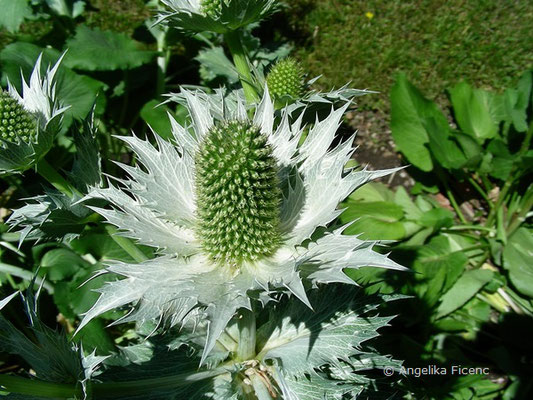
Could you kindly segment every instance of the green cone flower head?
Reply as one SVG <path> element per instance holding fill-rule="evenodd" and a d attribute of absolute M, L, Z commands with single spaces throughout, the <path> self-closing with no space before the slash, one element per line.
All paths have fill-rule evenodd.
<path fill-rule="evenodd" d="M 220 15 L 222 8 L 222 6 L 223 0 L 202 0 L 201 3 L 201 10 L 204 14 L 209 16 L 213 18 L 215 18 Z"/>
<path fill-rule="evenodd" d="M 18 101 L 9 95 L 9 93 L 0 89 L 0 136 L 3 140 L 15 143 L 22 141 L 26 143 L 29 143 L 35 134 L 36 126 L 36 122 L 33 116 L 27 111 L 23 107 Z"/>
<path fill-rule="evenodd" d="M 196 154 L 196 189 L 198 224 L 198 235 L 201 239 L 203 248 L 213 261 L 237 267 L 244 262 L 272 255 L 281 241 L 280 233 L 279 208 L 282 199 L 277 178 L 277 168 L 272 149 L 266 138 L 257 127 L 250 123 L 236 120 L 224 122 L 211 128 Z"/>
<path fill-rule="evenodd" d="M 133 309 L 121 321 L 166 321 L 170 325 L 184 324 L 196 317 L 207 322 L 209 327 L 202 357 L 203 362 L 239 308 L 251 309 L 251 296 L 266 304 L 276 292 L 296 296 L 305 306 L 312 307 L 305 290 L 321 283 L 354 283 L 342 270 L 367 266 L 402 269 L 400 265 L 371 249 L 377 243 L 342 234 L 344 227 L 319 233 L 341 214 L 338 204 L 354 190 L 369 180 L 389 174 L 395 170 L 375 171 L 346 169 L 345 165 L 351 157 L 353 137 L 331 149 L 337 129 L 347 106 L 334 110 L 323 121 L 317 121 L 300 144 L 304 129 L 299 120 L 290 123 L 287 111 L 283 110 L 280 122 L 275 120 L 274 108 L 269 92 L 265 87 L 265 93 L 251 121 L 240 97 L 227 97 L 215 103 L 206 93 L 181 90 L 193 123 L 184 127 L 171 118 L 174 144 L 156 135 L 156 146 L 134 136 L 120 137 L 134 152 L 140 164 L 135 167 L 119 164 L 130 176 L 104 188 L 94 188 L 88 197 L 108 200 L 112 208 L 90 207 L 118 228 L 121 234 L 158 250 L 158 257 L 139 263 L 109 262 L 105 270 L 125 278 L 109 282 L 100 289 L 101 295 L 80 324 L 79 330 L 94 317 L 117 307 L 133 304 Z"/>
<path fill-rule="evenodd" d="M 276 5 L 277 1 L 273 0 L 161 0 L 168 7 L 169 11 L 161 13 L 158 17 L 158 22 L 168 22 L 171 26 L 180 30 L 196 32 L 207 31 L 219 33 L 225 33 L 239 29 L 255 22 L 258 22 L 276 11 Z"/>
<path fill-rule="evenodd" d="M 303 70 L 297 61 L 291 58 L 287 58 L 277 62 L 273 67 L 267 76 L 267 83 L 270 93 L 276 98 L 280 99 L 284 97 L 287 97 L 295 99 L 302 97 L 304 89 L 304 75 Z"/>
<path fill-rule="evenodd" d="M 52 67 L 47 69 L 45 76 L 41 76 L 41 56 L 38 57 L 28 84 L 23 78 L 22 85 L 22 95 L 8 82 L 8 91 L 0 90 L 0 173 L 22 171 L 29 169 L 34 164 L 49 150 L 53 143 L 55 136 L 59 131 L 62 114 L 69 107 L 60 107 L 55 94 L 55 76 L 60 65 L 61 59 Z"/>

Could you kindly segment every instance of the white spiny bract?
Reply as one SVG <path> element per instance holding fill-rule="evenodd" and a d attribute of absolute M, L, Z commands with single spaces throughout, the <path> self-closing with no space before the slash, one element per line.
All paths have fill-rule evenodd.
<path fill-rule="evenodd" d="M 106 199 L 112 204 L 112 209 L 92 207 L 110 223 L 117 226 L 122 235 L 158 249 L 158 257 L 141 263 L 109 262 L 105 271 L 117 274 L 125 279 L 109 282 L 99 290 L 101 294 L 94 306 L 88 311 L 78 330 L 101 313 L 133 303 L 133 310 L 120 321 L 165 321 L 171 325 L 182 324 L 199 313 L 207 319 L 209 326 L 202 361 L 213 348 L 220 335 L 240 307 L 251 309 L 251 296 L 267 302 L 271 293 L 278 292 L 291 293 L 311 308 L 305 289 L 321 283 L 343 282 L 354 284 L 344 273 L 343 269 L 371 266 L 395 269 L 404 269 L 386 256 L 371 250 L 375 242 L 364 241 L 354 236 L 342 235 L 344 227 L 324 233 L 315 232 L 318 227 L 325 227 L 339 216 L 338 204 L 357 188 L 372 179 L 389 174 L 394 170 L 376 171 L 345 169 L 353 151 L 352 138 L 331 148 L 335 135 L 347 106 L 331 111 L 328 117 L 315 123 L 301 144 L 304 129 L 300 120 L 290 123 L 287 111 L 282 111 L 280 121 L 276 121 L 270 95 L 267 88 L 251 122 L 242 103 L 226 114 L 228 121 L 215 121 L 205 94 L 182 90 L 192 121 L 192 127 L 184 127 L 171 118 L 175 145 L 156 136 L 157 147 L 134 136 L 120 137 L 134 152 L 140 164 L 135 167 L 119 164 L 130 177 L 118 180 L 118 186 L 111 184 L 106 188 L 94 188 L 89 197 Z M 203 176 L 209 167 L 214 177 L 221 172 L 217 164 L 210 164 L 201 160 L 204 154 L 218 151 L 220 147 L 205 150 L 207 146 L 218 145 L 222 134 L 231 127 L 242 130 L 263 149 L 250 158 L 250 174 L 233 172 L 228 175 L 245 181 L 260 164 L 253 162 L 257 154 L 264 158 L 267 177 L 253 190 L 280 190 L 277 217 L 273 217 L 272 209 L 264 212 L 273 223 L 272 230 L 279 233 L 279 238 L 263 252 L 252 252 L 254 257 L 224 253 L 218 259 L 215 255 L 216 249 L 203 237 L 205 230 L 201 209 L 206 207 L 205 194 L 198 186 L 207 184 Z M 235 232 L 246 232 L 246 228 L 231 214 Z M 243 195 L 227 206 L 241 207 L 240 202 L 248 195 Z M 273 200 L 266 193 L 252 194 L 257 199 Z M 277 171 L 277 179 L 268 179 L 272 167 Z M 224 171 L 232 167 L 230 162 L 219 165 Z M 218 139 L 212 140 L 213 132 L 218 132 Z M 276 166 L 269 166 L 271 157 Z M 205 171 L 197 171 L 199 164 Z"/>
<path fill-rule="evenodd" d="M 62 107 L 56 98 L 55 83 L 55 76 L 60 64 L 60 58 L 52 68 L 48 67 L 46 74 L 41 76 L 41 56 L 39 56 L 31 75 L 29 83 L 22 79 L 22 90 L 20 94 L 8 80 L 8 92 L 1 91 L 1 110 L 3 119 L 1 123 L 2 134 L 0 138 L 1 145 L 0 150 L 0 172 L 7 172 L 22 171 L 28 169 L 49 150 L 60 127 L 61 116 L 68 107 Z M 10 119 L 3 118 L 6 113 L 18 114 Z M 21 126 L 10 126 L 15 123 Z"/>
<path fill-rule="evenodd" d="M 158 16 L 158 22 L 171 21 L 171 26 L 179 30 L 196 32 L 209 31 L 220 33 L 226 33 L 229 31 L 233 31 L 259 21 L 265 18 L 277 10 L 277 0 L 161 0 L 169 9 L 169 11 L 163 12 Z"/>

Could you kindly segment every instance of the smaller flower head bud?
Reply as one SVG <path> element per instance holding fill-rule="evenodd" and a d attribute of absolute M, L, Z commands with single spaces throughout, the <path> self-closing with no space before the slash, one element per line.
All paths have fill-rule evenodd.
<path fill-rule="evenodd" d="M 201 11 L 206 15 L 212 18 L 216 18 L 220 13 L 222 8 L 222 1 L 224 0 L 201 0 Z"/>
<path fill-rule="evenodd" d="M 267 76 L 267 83 L 269 91 L 274 98 L 281 98 L 285 96 L 289 96 L 293 98 L 299 98 L 303 95 L 304 87 L 304 75 L 303 70 L 298 62 L 291 58 L 287 58 L 277 62 Z"/>
<path fill-rule="evenodd" d="M 0 136 L 3 140 L 15 143 L 22 141 L 26 143 L 30 142 L 36 131 L 36 122 L 34 118 L 29 112 L 25 110 L 23 106 L 7 92 L 0 89 Z"/>

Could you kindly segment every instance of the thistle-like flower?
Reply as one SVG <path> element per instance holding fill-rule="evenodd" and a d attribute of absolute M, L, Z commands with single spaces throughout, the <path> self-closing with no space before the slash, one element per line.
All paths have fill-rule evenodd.
<path fill-rule="evenodd" d="M 293 99 L 298 99 L 303 96 L 304 86 L 304 73 L 302 68 L 297 61 L 291 58 L 286 58 L 276 63 L 272 68 L 266 78 L 267 85 L 270 92 L 276 99 L 288 98 L 288 100 Z"/>
<path fill-rule="evenodd" d="M 221 33 L 236 30 L 240 28 L 263 19 L 271 14 L 277 9 L 275 0 L 161 0 L 170 10 L 159 15 L 158 22 L 168 20 L 172 21 L 174 27 L 181 30 L 197 32 L 206 31 Z"/>
<path fill-rule="evenodd" d="M 158 249 L 158 257 L 137 264 L 120 262 L 107 263 L 107 271 L 120 275 L 125 279 L 109 282 L 100 289 L 101 295 L 82 321 L 80 328 L 99 314 L 132 303 L 134 308 L 122 321 L 167 320 L 171 326 L 182 323 L 199 313 L 207 319 L 209 326 L 203 358 L 210 352 L 228 323 L 240 308 L 251 309 L 251 298 L 267 303 L 273 294 L 281 292 L 293 295 L 312 308 L 305 291 L 321 283 L 340 282 L 354 284 L 344 273 L 343 269 L 367 266 L 402 269 L 400 265 L 371 249 L 376 243 L 341 234 L 345 227 L 331 230 L 317 228 L 326 227 L 341 214 L 338 204 L 354 190 L 369 180 L 389 174 L 393 170 L 375 171 L 346 169 L 345 165 L 351 157 L 353 137 L 331 149 L 336 130 L 347 106 L 332 111 L 328 117 L 315 123 L 301 144 L 303 130 L 301 119 L 291 123 L 287 112 L 283 110 L 280 121 L 275 122 L 274 109 L 267 87 L 251 121 L 241 101 L 225 113 L 227 120 L 214 118 L 221 110 L 214 110 L 205 94 L 182 90 L 192 119 L 192 127 L 184 127 L 171 119 L 175 145 L 156 136 L 157 147 L 136 137 L 121 137 L 135 153 L 141 165 L 135 167 L 119 164 L 128 174 L 130 178 L 117 180 L 119 185 L 92 189 L 90 197 L 107 199 L 114 209 L 92 207 L 125 236 Z"/>
<path fill-rule="evenodd" d="M 61 107 L 56 99 L 54 79 L 60 64 L 61 59 L 51 68 L 49 67 L 44 77 L 41 76 L 41 56 L 38 57 L 28 84 L 23 78 L 22 85 L 22 94 L 18 93 L 16 89 L 8 81 L 8 91 L 0 90 L 0 172 L 8 172 L 23 171 L 29 168 L 41 158 L 51 147 L 54 139 L 60 128 L 61 115 L 69 107 Z"/>

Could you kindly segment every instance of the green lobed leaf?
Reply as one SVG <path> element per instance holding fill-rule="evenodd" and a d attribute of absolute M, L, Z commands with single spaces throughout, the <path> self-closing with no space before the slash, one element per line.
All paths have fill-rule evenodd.
<path fill-rule="evenodd" d="M 9 32 L 17 32 L 20 26 L 24 19 L 32 15 L 32 12 L 27 0 L 0 0 L 0 27 L 2 26 L 6 28 Z"/>
<path fill-rule="evenodd" d="M 202 80 L 208 82 L 213 80 L 220 76 L 225 78 L 230 85 L 239 81 L 239 75 L 233 64 L 225 54 L 222 47 L 212 47 L 207 49 L 202 49 L 195 58 L 200 64 L 200 70 L 199 72 Z"/>
<path fill-rule="evenodd" d="M 503 251 L 503 266 L 509 273 L 509 277 L 512 283 L 520 293 L 533 298 L 533 237 L 532 230 L 522 227 L 517 230 L 509 239 Z"/>
<path fill-rule="evenodd" d="M 465 254 L 460 251 L 452 251 L 448 239 L 443 236 L 437 236 L 417 251 L 417 256 L 413 266 L 413 270 L 419 273 L 417 280 L 421 281 L 415 287 L 417 294 L 427 302 L 429 306 L 432 306 L 438 301 L 441 294 L 450 288 L 452 284 L 456 281 L 463 271 L 468 260 Z"/>
<path fill-rule="evenodd" d="M 449 227 L 453 225 L 454 213 L 446 209 L 442 208 L 435 208 L 422 214 L 418 222 L 423 226 L 433 228 L 434 231 L 437 231 L 444 227 Z"/>
<path fill-rule="evenodd" d="M 419 219 L 423 214 L 422 212 L 413 201 L 405 189 L 401 186 L 397 188 L 397 189 L 394 195 L 394 203 L 402 207 L 404 214 L 406 219 L 415 221 Z M 362 187 L 370 186 L 366 185 Z"/>
<path fill-rule="evenodd" d="M 452 132 L 446 121 L 440 118 L 435 118 L 431 117 L 426 119 L 423 123 L 429 138 L 429 147 L 432 155 L 437 162 L 446 169 L 457 169 L 462 167 L 467 161 L 465 155 L 461 150 L 452 134 Z"/>
<path fill-rule="evenodd" d="M 528 106 L 531 100 L 533 81 L 533 71 L 530 70 L 524 73 L 520 79 L 516 89 L 507 89 L 504 95 L 504 104 L 508 119 L 512 122 L 515 129 L 519 132 L 524 132 L 528 129 L 527 116 L 528 118 L 527 112 Z"/>
<path fill-rule="evenodd" d="M 397 79 L 391 91 L 391 125 L 392 135 L 398 148 L 412 164 L 424 171 L 431 171 L 433 167 L 430 153 L 426 145 L 430 143 L 426 125 L 432 120 L 438 127 L 443 127 L 448 125 L 445 117 L 439 110 L 435 103 L 425 98 L 419 90 L 409 82 L 404 74 L 400 74 Z"/>
<path fill-rule="evenodd" d="M 512 169 L 517 156 L 510 153 L 508 146 L 506 143 L 498 139 L 494 139 L 487 145 L 487 151 L 491 156 L 485 159 L 486 163 L 485 167 L 490 175 L 496 178 L 504 181 L 507 180 Z"/>
<path fill-rule="evenodd" d="M 340 221 L 344 224 L 354 222 L 343 232 L 346 234 L 362 234 L 361 239 L 374 239 L 391 240 L 402 239 L 406 233 L 403 223 L 401 221 L 404 215 L 403 209 L 399 206 L 391 202 L 356 202 L 349 200 L 340 206 L 347 209 L 340 215 Z"/>
<path fill-rule="evenodd" d="M 138 43 L 124 34 L 110 31 L 102 31 L 96 28 L 92 29 L 84 25 L 79 25 L 76 30 L 75 36 L 69 39 L 66 44 L 68 51 L 64 61 L 65 65 L 71 68 L 93 71 L 96 70 L 105 70 L 128 69 L 135 68 L 151 61 L 156 54 L 151 51 L 140 50 Z"/>
<path fill-rule="evenodd" d="M 463 305 L 487 284 L 493 277 L 493 271 L 481 269 L 465 271 L 463 274 L 448 291 L 441 298 L 441 302 L 437 309 L 435 318 L 440 318 L 451 313 Z"/>
<path fill-rule="evenodd" d="M 454 112 L 454 114 L 459 126 L 463 132 L 472 136 L 480 143 L 487 139 L 495 136 L 498 132 L 498 125 L 499 121 L 494 121 L 491 115 L 490 109 L 491 103 L 489 99 L 493 95 L 487 91 L 473 88 L 465 82 L 461 82 L 450 90 L 450 97 Z"/>
<path fill-rule="evenodd" d="M 66 117 L 81 119 L 85 118 L 92 108 L 97 94 L 105 85 L 101 82 L 86 76 L 76 74 L 62 63 L 59 68 L 56 81 L 56 96 L 65 105 L 71 106 L 65 113 Z M 43 54 L 42 62 L 43 72 L 48 65 L 53 65 L 59 58 L 61 54 L 53 48 L 42 48 L 30 43 L 16 42 L 5 47 L 0 53 L 0 62 L 2 65 L 2 72 L 4 80 L 7 78 L 20 92 L 21 88 L 20 76 L 22 71 L 23 75 L 28 79 L 34 66 L 39 54 Z"/>
<path fill-rule="evenodd" d="M 47 278 L 54 282 L 70 278 L 72 276 L 81 268 L 87 265 L 86 261 L 82 259 L 79 255 L 68 249 L 60 248 L 62 249 L 54 249 L 46 253 L 41 260 L 40 266 L 45 269 L 45 273 Z"/>

